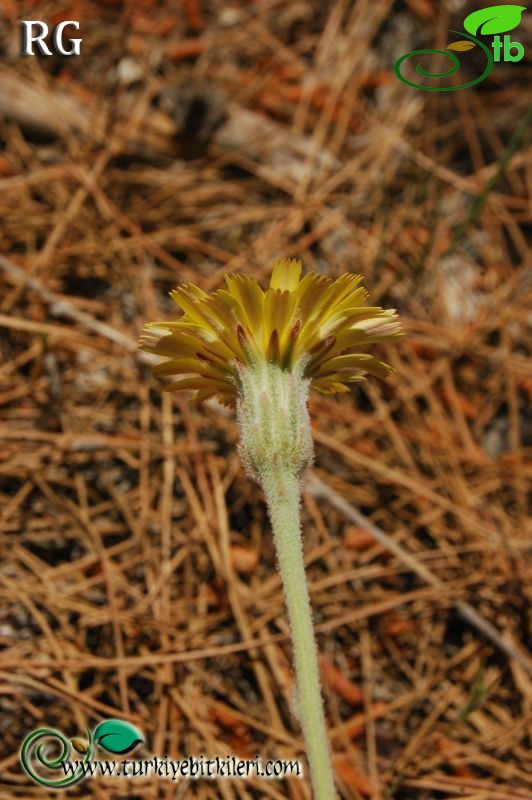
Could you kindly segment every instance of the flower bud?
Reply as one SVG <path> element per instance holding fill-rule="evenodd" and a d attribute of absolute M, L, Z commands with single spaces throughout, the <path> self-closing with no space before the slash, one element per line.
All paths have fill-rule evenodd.
<path fill-rule="evenodd" d="M 287 470 L 301 480 L 313 461 L 313 449 L 309 415 L 307 406 L 310 380 L 303 378 L 304 364 L 303 360 L 290 371 L 284 370 L 276 363 L 261 360 L 249 365 L 238 365 L 238 391 L 237 412 L 239 427 L 241 432 L 240 451 L 243 464 L 252 478 L 262 483 L 265 474 L 271 471 Z"/>

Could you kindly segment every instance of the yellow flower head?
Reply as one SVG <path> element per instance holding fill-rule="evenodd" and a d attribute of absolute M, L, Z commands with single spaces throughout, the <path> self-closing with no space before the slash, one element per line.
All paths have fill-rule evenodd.
<path fill-rule="evenodd" d="M 224 404 L 234 407 L 239 393 L 239 367 L 253 366 L 261 361 L 272 361 L 288 372 L 303 363 L 303 377 L 309 379 L 313 387 L 323 393 L 346 392 L 349 383 L 362 380 L 367 372 L 384 378 L 392 372 L 392 368 L 368 354 L 355 351 L 370 343 L 397 337 L 402 332 L 394 310 L 365 306 L 367 292 L 359 285 L 363 276 L 346 274 L 335 280 L 316 273 L 309 273 L 301 279 L 301 261 L 284 259 L 276 262 L 268 289 L 263 291 L 255 279 L 246 275 L 230 274 L 225 276 L 227 287 L 209 294 L 192 284 L 183 284 L 169 294 L 184 313 L 180 320 L 149 323 L 145 326 L 140 341 L 141 349 L 170 359 L 154 367 L 155 374 L 180 377 L 166 387 L 166 391 L 195 390 L 195 399 L 202 400 L 215 395 Z"/>

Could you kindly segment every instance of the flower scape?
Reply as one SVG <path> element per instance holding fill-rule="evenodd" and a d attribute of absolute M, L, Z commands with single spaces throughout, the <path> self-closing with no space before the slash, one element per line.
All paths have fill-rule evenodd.
<path fill-rule="evenodd" d="M 254 277 L 238 274 L 225 275 L 227 289 L 219 289 L 210 294 L 190 283 L 179 286 L 169 294 L 185 314 L 177 321 L 152 322 L 145 325 L 140 341 L 141 349 L 170 359 L 152 368 L 158 376 L 180 376 L 165 387 L 165 391 L 194 390 L 194 399 L 203 400 L 215 396 L 225 405 L 235 407 L 241 382 L 239 367 L 254 366 L 261 362 L 273 362 L 286 371 L 301 370 L 302 377 L 311 380 L 312 387 L 322 393 L 348 392 L 350 383 L 363 380 L 367 373 L 385 378 L 394 371 L 390 366 L 364 352 L 352 352 L 372 343 L 397 337 L 401 332 L 395 311 L 363 305 L 369 296 L 361 285 L 362 275 L 345 274 L 336 280 L 311 271 L 301 279 L 302 265 L 297 259 L 276 261 L 268 288 L 264 292 Z"/>
<path fill-rule="evenodd" d="M 300 503 L 303 480 L 313 461 L 313 444 L 307 397 L 311 386 L 324 393 L 349 392 L 349 384 L 363 379 L 367 373 L 386 378 L 393 369 L 365 352 L 353 352 L 371 343 L 400 336 L 400 326 L 394 311 L 363 305 L 368 298 L 359 275 L 346 274 L 335 280 L 313 272 L 301 278 L 302 262 L 284 259 L 275 264 L 268 289 L 262 290 L 255 278 L 237 274 L 226 275 L 227 288 L 208 294 L 190 283 L 176 288 L 170 295 L 184 313 L 179 321 L 149 323 L 142 332 L 141 348 L 168 359 L 153 369 L 157 374 L 178 377 L 166 387 L 167 391 L 192 390 L 197 401 L 215 396 L 223 403 L 237 409 L 241 460 L 248 474 L 262 486 L 269 512 L 290 623 L 296 676 L 298 717 L 304 734 L 314 800 L 331 800 L 336 796 L 331 755 L 321 697 L 319 671 L 302 550 Z"/>

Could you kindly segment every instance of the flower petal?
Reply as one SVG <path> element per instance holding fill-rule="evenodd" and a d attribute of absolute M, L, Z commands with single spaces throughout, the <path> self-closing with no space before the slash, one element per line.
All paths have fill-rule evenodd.
<path fill-rule="evenodd" d="M 349 391 L 348 384 L 362 379 L 367 372 L 385 378 L 391 371 L 390 367 L 367 353 L 358 352 L 368 344 L 397 337 L 402 332 L 394 311 L 364 305 L 368 295 L 361 285 L 361 275 L 345 274 L 335 280 L 317 273 L 309 273 L 301 279 L 302 264 L 299 260 L 282 259 L 275 263 L 268 289 L 264 292 L 254 278 L 239 274 L 226 275 L 227 289 L 219 289 L 210 294 L 189 283 L 177 287 L 170 295 L 184 313 L 179 320 L 148 323 L 142 330 L 139 345 L 142 349 L 169 359 L 154 368 L 155 375 L 177 376 L 176 380 L 166 387 L 167 391 L 193 390 L 195 399 L 201 400 L 214 396 L 227 406 L 234 406 L 238 393 L 240 366 L 248 367 L 263 359 L 277 362 L 282 369 L 291 371 L 304 360 L 304 374 L 318 391 L 328 393 Z"/>
<path fill-rule="evenodd" d="M 286 290 L 292 292 L 296 290 L 299 283 L 302 267 L 302 261 L 294 259 L 281 259 L 276 261 L 274 267 L 270 281 L 270 288 L 275 289 Z"/>
<path fill-rule="evenodd" d="M 369 372 L 379 377 L 384 378 L 388 377 L 394 371 L 392 367 L 368 354 L 356 353 L 358 354 L 347 354 L 330 358 L 322 362 L 314 374 L 318 377 L 322 377 L 335 375 L 343 381 L 350 381 L 349 375 L 354 373 L 357 377 L 361 372 L 365 373 Z"/>
<path fill-rule="evenodd" d="M 248 338 L 253 340 L 261 336 L 264 298 L 264 293 L 255 279 L 248 276 L 237 274 L 225 275 L 226 283 L 228 287 L 228 291 L 231 296 L 236 302 L 233 308 L 235 314 L 238 320 L 243 326 Z"/>

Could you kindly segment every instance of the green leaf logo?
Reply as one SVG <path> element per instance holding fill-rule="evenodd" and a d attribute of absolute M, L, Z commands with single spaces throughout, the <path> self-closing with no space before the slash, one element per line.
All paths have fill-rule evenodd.
<path fill-rule="evenodd" d="M 478 10 L 468 15 L 464 21 L 464 29 L 473 35 L 479 34 L 492 35 L 507 32 L 517 27 L 521 20 L 521 14 L 527 7 L 513 5 L 499 5 Z"/>
<path fill-rule="evenodd" d="M 142 736 L 138 730 L 131 724 L 125 721 L 116 719 L 104 721 L 98 725 L 93 734 L 93 741 L 108 752 L 115 754 L 124 754 L 133 750 L 136 745 L 144 741 Z"/>

